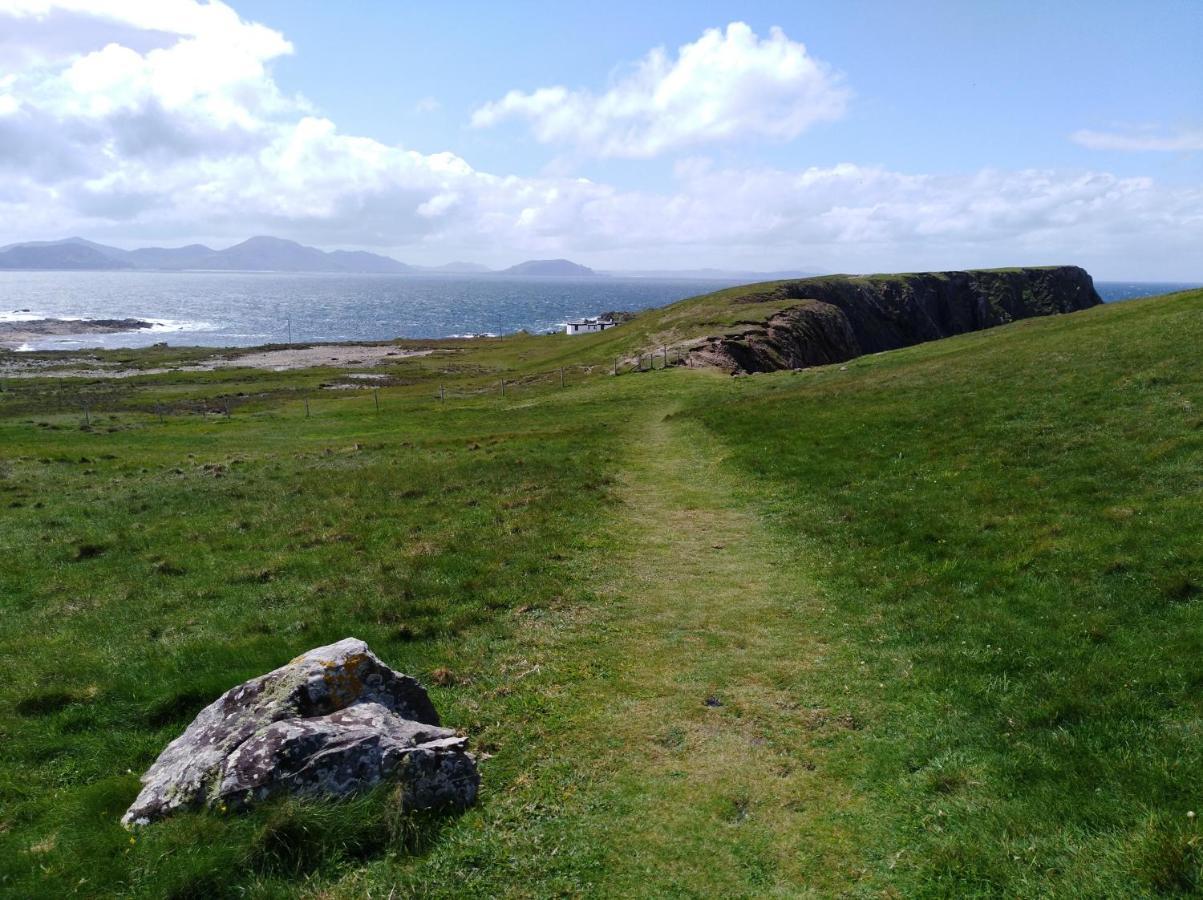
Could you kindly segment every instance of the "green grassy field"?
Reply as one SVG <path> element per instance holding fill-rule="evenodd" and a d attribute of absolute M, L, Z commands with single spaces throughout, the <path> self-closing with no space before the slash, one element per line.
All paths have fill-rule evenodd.
<path fill-rule="evenodd" d="M 115 384 L 48 377 L 5 384 L 0 407 L 0 891 L 11 896 L 273 897 L 530 896 L 1148 896 L 1203 891 L 1198 772 L 1203 759 L 1203 546 L 1199 518 L 1203 465 L 1203 291 L 1042 319 L 805 372 L 737 378 L 678 368 L 611 377 L 612 359 L 748 313 L 713 294 L 598 335 L 476 342 L 396 364 L 377 404 L 370 391 L 321 392 L 332 371 L 145 374 Z M 422 678 L 447 724 L 466 731 L 484 757 L 481 803 L 461 815 L 400 815 L 386 790 L 342 804 L 275 802 L 246 815 L 191 814 L 130 834 L 116 823 L 157 751 L 225 688 L 283 663 L 304 649 L 354 634 L 393 666 Z M 197 358 L 192 351 L 121 351 L 127 365 L 156 368 Z"/>

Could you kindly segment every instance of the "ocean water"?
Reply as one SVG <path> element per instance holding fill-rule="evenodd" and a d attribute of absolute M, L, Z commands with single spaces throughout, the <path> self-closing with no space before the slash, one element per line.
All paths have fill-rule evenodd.
<path fill-rule="evenodd" d="M 37 318 L 135 318 L 157 323 L 154 329 L 122 334 L 46 338 L 27 349 L 142 346 L 161 341 L 174 345 L 245 346 L 287 341 L 307 341 L 382 340 L 398 337 L 418 338 L 558 330 L 567 319 L 620 310 L 636 312 L 728 286 L 726 281 L 604 277 L 587 278 L 414 275 L 365 275 L 261 273 L 75 272 L 0 272 L 0 321 Z"/>
<path fill-rule="evenodd" d="M 162 341 L 175 345 L 247 346 L 276 342 L 375 340 L 558 330 L 566 319 L 619 310 L 640 311 L 734 284 L 712 280 L 607 277 L 591 278 L 523 278 L 496 276 L 284 274 L 276 273 L 36 272 L 0 271 L 0 321 L 36 318 L 135 318 L 156 322 L 154 329 L 119 334 L 45 338 L 23 349 L 61 349 L 142 346 Z M 1099 294 L 1109 302 L 1193 287 L 1185 284 L 1098 282 Z"/>

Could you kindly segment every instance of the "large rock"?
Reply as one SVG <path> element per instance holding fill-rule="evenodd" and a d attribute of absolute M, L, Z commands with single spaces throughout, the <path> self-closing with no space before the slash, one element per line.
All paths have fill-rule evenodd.
<path fill-rule="evenodd" d="M 392 670 L 373 654 L 364 642 L 351 638 L 303 654 L 282 667 L 229 690 L 201 712 L 181 736 L 171 742 L 141 779 L 144 787 L 121 821 L 127 825 L 145 825 L 180 810 L 204 806 L 239 808 L 279 792 L 338 798 L 392 779 L 400 785 L 402 802 L 407 808 L 467 807 L 475 801 L 480 779 L 474 761 L 466 751 L 467 739 L 442 726 L 425 690 L 415 679 Z"/>

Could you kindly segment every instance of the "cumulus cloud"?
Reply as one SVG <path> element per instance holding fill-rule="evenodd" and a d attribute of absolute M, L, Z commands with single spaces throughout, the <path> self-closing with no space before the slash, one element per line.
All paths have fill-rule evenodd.
<path fill-rule="evenodd" d="M 746 23 L 733 22 L 724 29 L 708 29 L 697 41 L 681 46 L 673 59 L 663 47 L 653 50 L 601 94 L 558 86 L 541 88 L 527 94 L 513 89 L 501 99 L 478 108 L 471 117 L 474 127 L 489 127 L 511 118 L 528 120 L 537 141 L 572 144 L 601 157 L 648 157 L 705 143 L 749 138 L 792 139 L 816 123 L 838 119 L 844 114 L 850 93 L 828 66 L 812 57 L 802 43 L 791 40 L 780 28 L 772 28 L 767 38 L 760 39 Z"/>
<path fill-rule="evenodd" d="M 565 175 L 526 177 L 482 171 L 454 153 L 423 153 L 344 132 L 303 99 L 279 90 L 270 63 L 293 50 L 285 37 L 213 1 L 0 0 L 0 36 L 21 32 L 24 62 L 0 74 L 0 243 L 78 233 L 119 243 L 241 239 L 253 233 L 273 233 L 326 246 L 372 246 L 422 263 L 475 255 L 497 263 L 526 255 L 570 255 L 600 265 L 736 265 L 765 268 L 809 264 L 852 270 L 1070 261 L 1190 260 L 1203 224 L 1203 191 L 1099 172 L 989 170 L 954 176 L 902 172 L 855 164 L 796 169 L 719 167 L 702 157 L 683 158 L 658 190 L 632 190 Z M 636 117 L 629 132 L 638 141 L 659 140 Z M 772 35 L 766 42 L 788 57 L 793 42 Z M 662 63 L 666 73 L 681 69 L 680 58 Z M 725 47 L 732 29 L 709 39 Z"/>
<path fill-rule="evenodd" d="M 1185 130 L 1175 134 L 1160 134 L 1148 128 L 1132 132 L 1106 132 L 1082 129 L 1071 134 L 1071 140 L 1080 145 L 1095 150 L 1182 152 L 1203 150 L 1203 129 Z"/>

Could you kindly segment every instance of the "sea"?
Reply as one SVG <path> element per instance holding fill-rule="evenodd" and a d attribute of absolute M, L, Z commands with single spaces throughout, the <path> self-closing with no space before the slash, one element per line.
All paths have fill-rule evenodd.
<path fill-rule="evenodd" d="M 23 345 L 19 350 L 136 347 L 162 342 L 182 346 L 249 346 L 279 342 L 360 341 L 560 331 L 565 320 L 615 311 L 636 312 L 736 284 L 717 280 L 627 277 L 510 277 L 494 275 L 367 275 L 209 272 L 119 272 L 1 271 L 0 276 L 0 322 L 45 318 L 70 319 L 139 319 L 155 323 L 153 328 L 117 334 L 49 337 Z M 1105 301 L 1112 302 L 1199 286 L 1176 283 L 1100 282 L 1095 285 Z"/>

